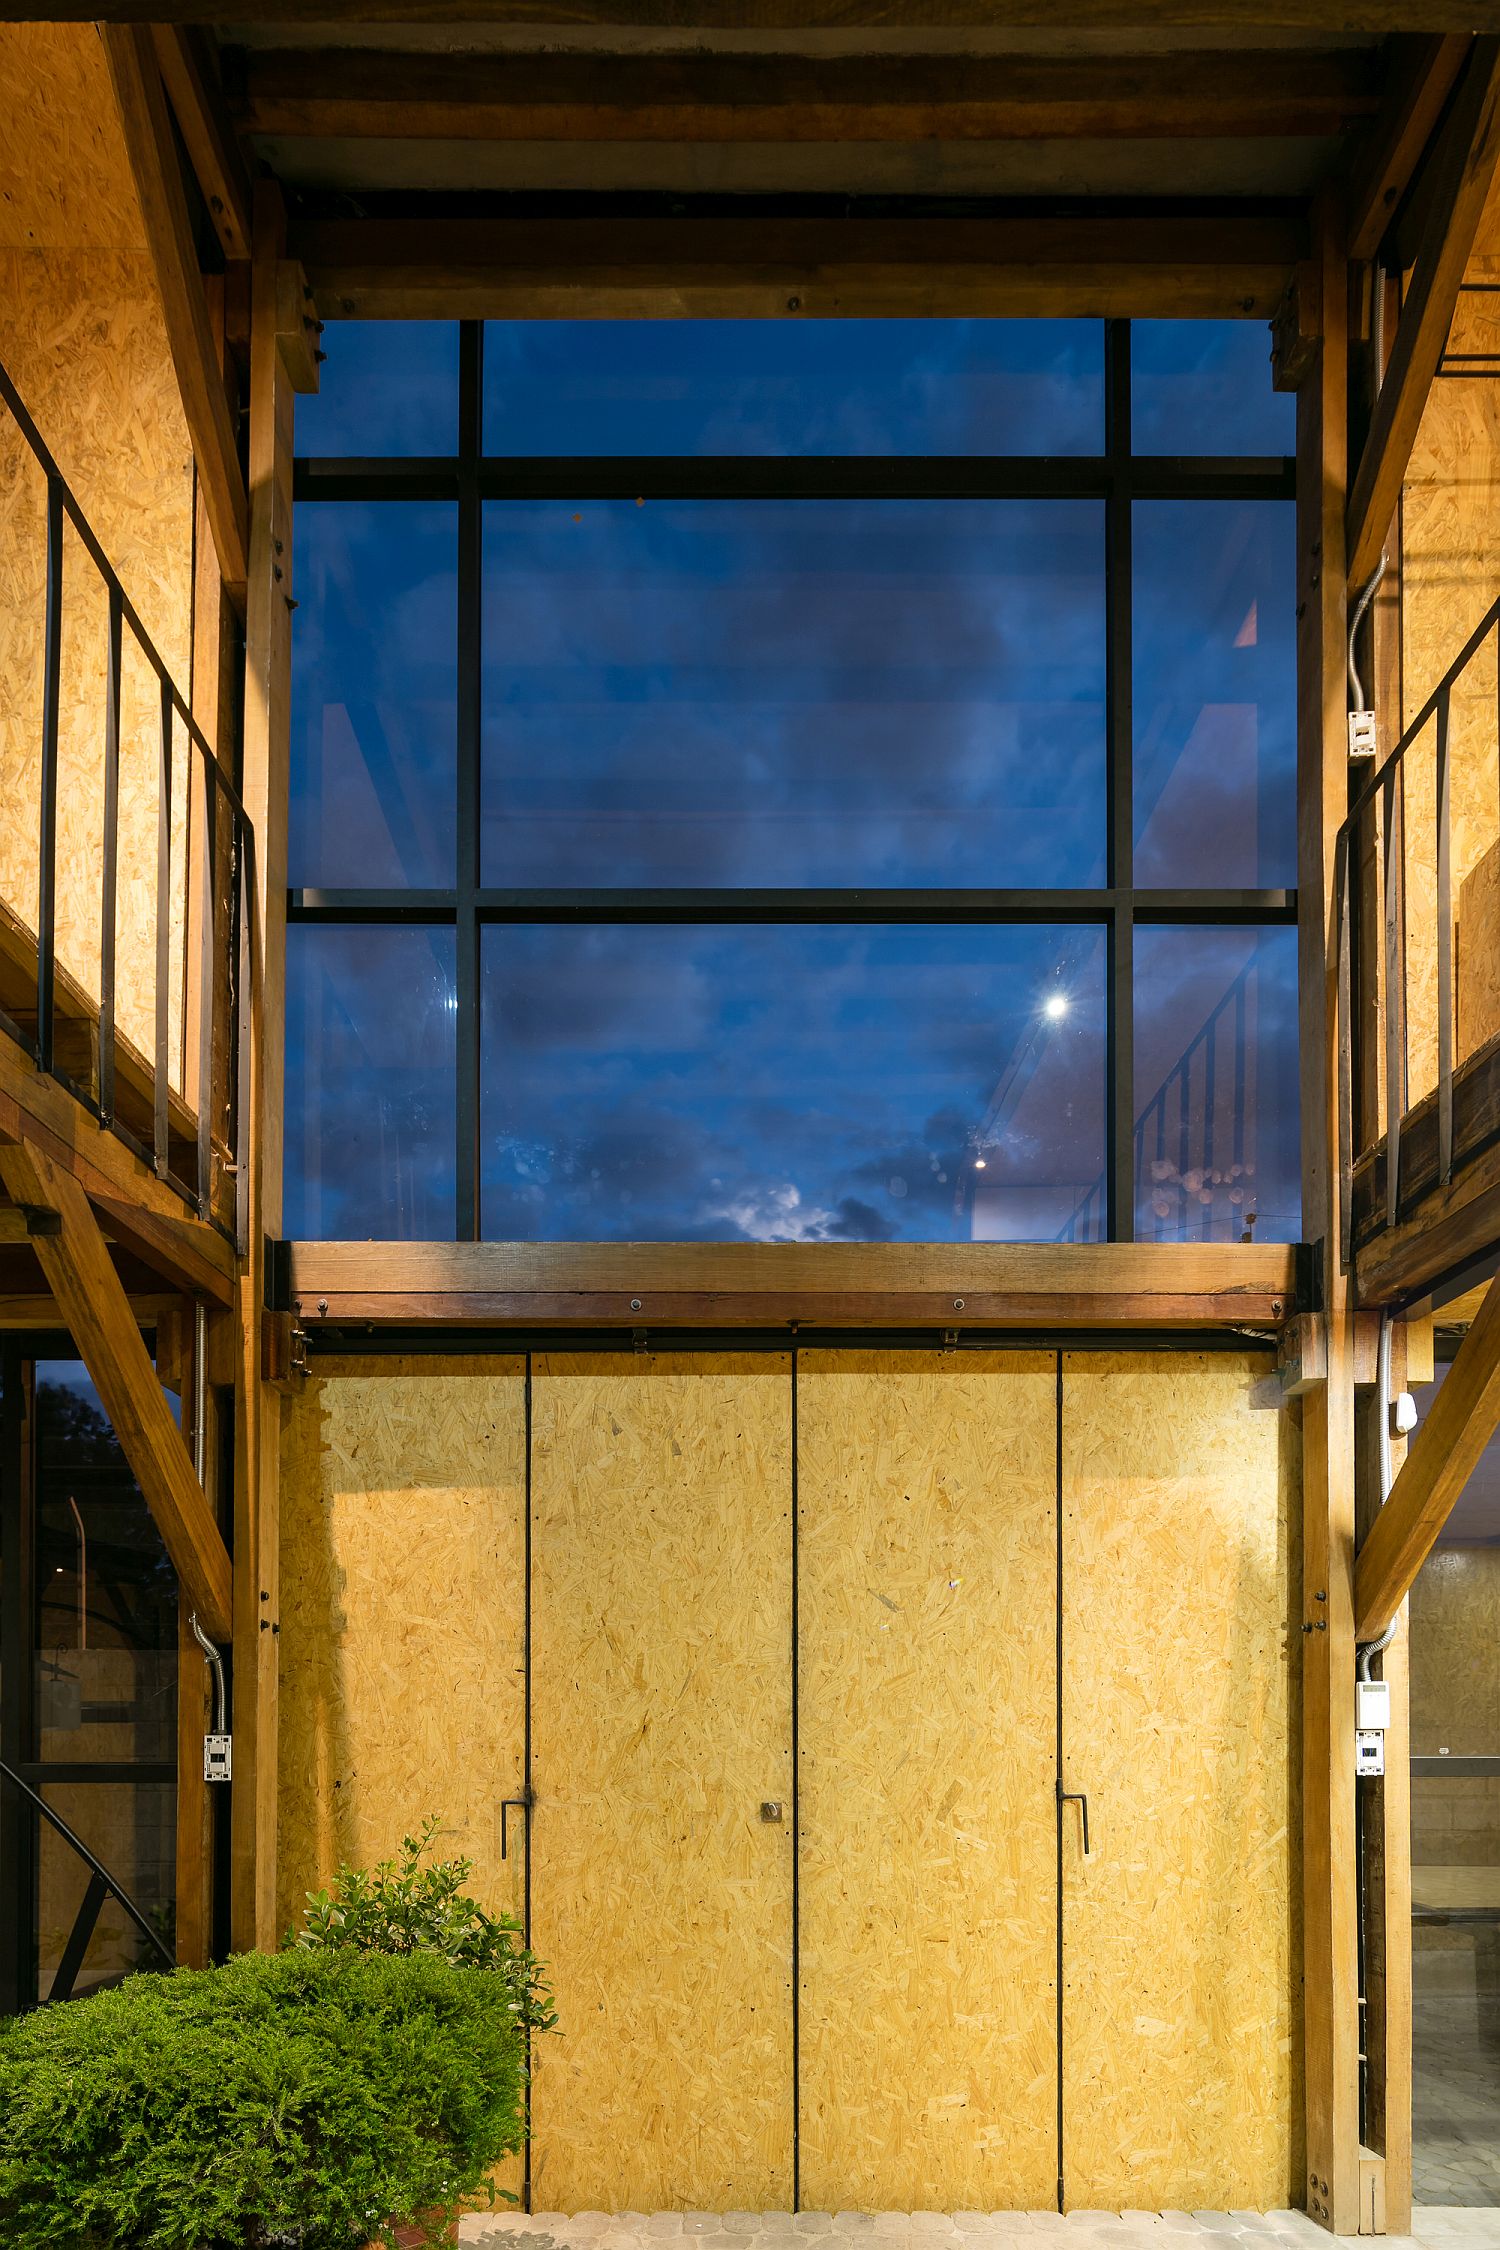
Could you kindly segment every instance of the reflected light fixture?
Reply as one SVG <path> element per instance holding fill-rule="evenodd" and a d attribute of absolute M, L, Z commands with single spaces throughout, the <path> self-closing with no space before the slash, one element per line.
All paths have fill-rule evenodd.
<path fill-rule="evenodd" d="M 1067 1015 L 1070 1003 L 1066 995 L 1059 991 L 1049 995 L 1043 1004 L 1043 1014 L 1048 1020 L 1059 1021 Z"/>
<path fill-rule="evenodd" d="M 974 1169 L 981 1170 L 986 1168 L 986 1160 L 982 1157 L 977 1157 L 974 1161 Z"/>

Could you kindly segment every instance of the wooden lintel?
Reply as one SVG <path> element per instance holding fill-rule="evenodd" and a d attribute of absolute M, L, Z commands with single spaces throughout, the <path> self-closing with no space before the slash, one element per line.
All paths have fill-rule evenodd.
<path fill-rule="evenodd" d="M 831 57 L 789 53 L 423 53 L 347 47 L 251 51 L 245 56 L 242 125 L 252 133 L 286 137 L 476 140 L 521 142 L 750 143 L 985 141 L 1146 138 L 1335 137 L 1379 110 L 1370 54 L 1358 49 L 1244 51 L 1227 70 L 1222 51 L 1071 56 L 871 54 Z"/>
<path fill-rule="evenodd" d="M 222 577 L 233 599 L 243 605 L 248 550 L 248 501 L 231 412 L 212 331 L 156 48 L 148 26 L 130 25 L 104 28 L 104 47 L 165 317 L 169 345 Z"/>
<path fill-rule="evenodd" d="M 1375 570 L 1391 526 L 1423 412 L 1446 343 L 1464 275 L 1500 154 L 1500 38 L 1491 36 L 1476 41 L 1435 159 L 1439 174 L 1389 362 L 1350 495 L 1346 536 L 1348 583 L 1351 589 L 1364 586 Z"/>
<path fill-rule="evenodd" d="M 59 1230 L 34 1234 L 32 1242 L 66 1327 L 74 1340 L 166 1546 L 184 1595 L 211 1638 L 225 1643 L 230 1637 L 232 1576 L 228 1554 L 87 1199 L 79 1183 L 32 1143 L 0 1147 L 0 1176 L 14 1201 L 57 1214 Z"/>
<path fill-rule="evenodd" d="M 1046 1328 L 1264 1327 L 1269 1343 L 1293 1301 L 1294 1252 L 1277 1245 L 1156 1245 L 616 1244 L 584 1245 L 295 1243 L 291 1251 L 293 1311 L 310 1333 L 343 1322 L 393 1324 L 635 1326 L 900 1326 Z"/>
<path fill-rule="evenodd" d="M 1378 1638 L 1396 1614 L 1488 1442 L 1500 1425 L 1500 1278 L 1490 1283 L 1481 1307 L 1461 1345 L 1358 1556 L 1355 1573 L 1356 1636 L 1361 1642 Z"/>
<path fill-rule="evenodd" d="M 0 1142 L 30 1140 L 80 1183 L 109 1235 L 177 1289 L 219 1306 L 232 1301 L 235 1260 L 233 1247 L 83 1108 L 64 1088 L 37 1070 L 13 1042 L 0 1036 Z"/>
<path fill-rule="evenodd" d="M 1464 33 L 1391 40 L 1391 94 L 1357 166 L 1350 199 L 1350 257 L 1358 263 L 1373 258 L 1426 149 L 1472 44 Z"/>
<path fill-rule="evenodd" d="M 573 27 L 672 29 L 680 31 L 955 30 L 1033 27 L 1055 30 L 1060 20 L 1056 0 L 570 0 L 562 10 L 531 0 L 463 0 L 458 20 L 545 32 L 564 22 Z M 1220 28 L 1240 32 L 1252 44 L 1274 26 L 1387 34 L 1411 30 L 1414 0 L 1343 0 L 1335 12 L 1313 0 L 1153 0 L 1149 9 L 1123 10 L 1119 0 L 1070 0 L 1064 19 L 1071 30 L 1117 30 L 1122 21 L 1148 22 L 1153 30 Z M 154 20 L 233 24 L 247 20 L 240 0 L 53 0 L 48 15 L 59 21 L 134 21 L 150 15 Z M 318 0 L 317 23 L 432 24 L 450 34 L 456 16 L 452 0 Z M 1422 19 L 1433 30 L 1489 28 L 1500 20 L 1493 0 L 1423 0 Z M 307 0 L 270 0 L 255 12 L 256 23 L 307 21 Z"/>
<path fill-rule="evenodd" d="M 226 113 L 201 30 L 158 22 L 152 29 L 159 68 L 192 166 L 227 260 L 244 261 L 250 256 L 250 186 L 248 169 Z"/>

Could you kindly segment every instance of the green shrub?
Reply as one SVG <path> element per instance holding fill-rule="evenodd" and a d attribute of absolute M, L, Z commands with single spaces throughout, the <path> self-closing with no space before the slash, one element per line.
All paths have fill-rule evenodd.
<path fill-rule="evenodd" d="M 421 1951 L 399 1959 L 332 1949 L 238 1956 L 220 1969 L 134 1976 L 114 1990 L 35 2012 L 0 2028 L 0 2241 L 11 2250 L 352 2250 L 429 2208 L 485 2198 L 489 2170 L 523 2141 L 524 2040 L 505 1981 Z"/>
<path fill-rule="evenodd" d="M 494 1972 L 504 1979 L 518 2022 L 530 2033 L 553 2029 L 556 2019 L 535 1957 L 524 1948 L 521 1924 L 508 1915 L 493 1916 L 463 1890 L 474 1864 L 463 1857 L 421 1865 L 441 1830 L 437 1815 L 428 1817 L 419 1836 L 404 1837 L 400 1859 L 383 1861 L 368 1873 L 341 1862 L 332 1891 L 309 1893 L 302 1931 L 288 1933 L 287 1944 L 310 1950 L 329 1949 L 400 1956 L 422 1951 L 435 1952 L 457 1965 Z"/>

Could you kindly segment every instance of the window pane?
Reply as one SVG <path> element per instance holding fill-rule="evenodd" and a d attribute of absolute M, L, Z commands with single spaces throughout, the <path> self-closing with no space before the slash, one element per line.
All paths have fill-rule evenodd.
<path fill-rule="evenodd" d="M 329 321 L 320 340 L 326 355 L 318 392 L 299 398 L 296 417 L 296 449 L 302 457 L 452 456 L 458 449 L 459 329 L 454 322 Z"/>
<path fill-rule="evenodd" d="M 733 926 L 729 927 L 492 927 L 483 956 L 483 1230 L 490 1239 L 928 1240 L 1039 1239 L 1098 1233 L 1103 1152 L 1104 942 L 1094 928 Z"/>
<path fill-rule="evenodd" d="M 447 928 L 294 926 L 288 932 L 285 1232 L 294 1239 L 444 1239 L 455 1231 L 455 938 Z"/>
<path fill-rule="evenodd" d="M 755 319 L 615 322 L 522 321 L 489 323 L 485 335 L 484 446 L 490 455 L 786 455 L 805 456 L 1098 454 L 1103 444 L 1103 328 L 1097 321 L 867 319 L 787 321 Z"/>
<path fill-rule="evenodd" d="M 498 885 L 1081 885 L 1103 879 L 1105 694 L 1103 519 L 1098 503 L 1063 501 L 498 502 L 486 512 L 483 868 Z"/>
<path fill-rule="evenodd" d="M 1263 321 L 1137 321 L 1131 324 L 1132 449 L 1141 454 L 1174 455 L 1287 456 L 1295 452 L 1295 396 L 1272 388 L 1269 335 Z"/>
<path fill-rule="evenodd" d="M 1301 1230 L 1296 931 L 1291 927 L 1227 929 L 1137 927 L 1135 935 L 1135 1036 L 1137 1231 L 1140 1240 L 1298 1241 Z"/>
<path fill-rule="evenodd" d="M 457 509 L 440 503 L 299 503 L 295 518 L 295 581 L 299 598 L 293 633 L 293 721 L 289 881 L 296 887 L 452 886 L 455 879 L 455 765 L 457 648 Z"/>
<path fill-rule="evenodd" d="M 1292 887 L 1296 880 L 1296 693 L 1293 506 L 1290 502 L 1139 502 L 1134 511 L 1134 750 L 1135 882 L 1142 886 Z"/>
<path fill-rule="evenodd" d="M 176 1792 L 172 1783 L 122 1781 L 47 1783 L 40 1788 L 45 1801 L 119 1881 L 171 1951 L 175 1940 Z M 33 1816 L 37 1847 L 38 1999 L 47 2002 L 90 1880 L 90 1869 L 39 1814 Z M 118 1984 L 136 1970 L 160 1967 L 159 1958 L 113 1895 L 102 1906 L 71 1990 L 75 1999 Z"/>

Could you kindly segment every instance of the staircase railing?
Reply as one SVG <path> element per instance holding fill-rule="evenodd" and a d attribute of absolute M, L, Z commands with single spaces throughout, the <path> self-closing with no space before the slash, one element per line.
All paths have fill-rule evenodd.
<path fill-rule="evenodd" d="M 170 1950 L 130 1894 L 44 1798 L 6 1762 L 0 1759 L 0 1776 L 21 1794 L 88 1868 L 90 1877 L 52 1981 L 47 2004 L 70 1999 L 103 1905 L 112 1895 L 169 1972 L 177 1965 Z"/>

